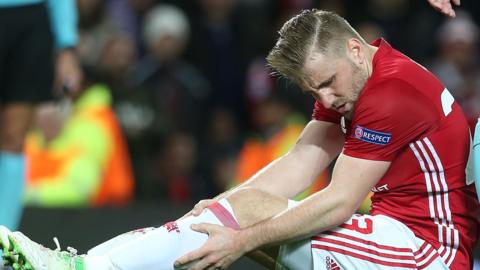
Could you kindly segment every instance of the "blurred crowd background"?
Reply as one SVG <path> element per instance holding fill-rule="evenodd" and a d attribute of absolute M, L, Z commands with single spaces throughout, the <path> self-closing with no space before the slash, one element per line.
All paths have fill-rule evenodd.
<path fill-rule="evenodd" d="M 406 0 L 174 0 L 169 1 L 141 0 L 77 0 L 79 41 L 76 51 L 85 74 L 85 90 L 72 101 L 62 98 L 38 107 L 34 125 L 26 140 L 28 186 L 26 194 L 27 205 L 54 207 L 89 207 L 135 203 L 192 203 L 200 199 L 211 197 L 246 179 L 270 161 L 289 150 L 312 112 L 313 100 L 286 81 L 271 77 L 264 59 L 277 38 L 276 33 L 287 18 L 305 8 L 316 8 L 334 11 L 348 19 L 367 41 L 383 37 L 396 48 L 438 75 L 462 106 L 473 127 L 480 112 L 480 85 L 479 36 L 480 2 L 463 0 L 455 19 L 450 19 L 432 10 L 426 1 Z M 324 172 L 310 192 L 321 188 L 328 182 L 329 172 Z"/>

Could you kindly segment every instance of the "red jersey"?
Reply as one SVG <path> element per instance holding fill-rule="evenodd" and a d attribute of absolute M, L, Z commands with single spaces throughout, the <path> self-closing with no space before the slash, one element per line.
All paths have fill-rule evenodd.
<path fill-rule="evenodd" d="M 427 241 L 435 247 L 445 263 L 452 269 L 472 269 L 472 251 L 477 241 L 480 209 L 473 186 L 466 183 L 465 169 L 470 149 L 470 134 L 467 122 L 459 106 L 448 91 L 438 79 L 424 68 L 396 50 L 383 40 L 377 40 L 372 45 L 379 47 L 373 59 L 373 72 L 363 89 L 355 105 L 352 120 L 344 122 L 345 140 L 343 154 L 353 157 L 371 160 L 390 161 L 392 165 L 373 189 L 371 215 L 383 214 L 406 224 L 418 237 Z M 325 108 L 317 101 L 313 113 L 313 119 L 341 123 L 341 116 L 336 112 Z"/>

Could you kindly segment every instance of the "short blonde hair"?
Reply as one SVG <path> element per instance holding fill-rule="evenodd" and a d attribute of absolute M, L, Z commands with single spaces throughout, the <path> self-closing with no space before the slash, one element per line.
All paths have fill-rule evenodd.
<path fill-rule="evenodd" d="M 268 64 L 273 70 L 273 74 L 284 77 L 301 86 L 305 81 L 305 76 L 303 69 L 306 59 L 312 52 L 316 51 L 328 55 L 342 57 L 345 53 L 347 40 L 351 38 L 358 38 L 362 43 L 366 43 L 344 18 L 332 12 L 314 9 L 303 11 L 289 20 L 284 24 L 279 32 L 279 37 L 276 44 L 270 52 L 266 59 Z"/>

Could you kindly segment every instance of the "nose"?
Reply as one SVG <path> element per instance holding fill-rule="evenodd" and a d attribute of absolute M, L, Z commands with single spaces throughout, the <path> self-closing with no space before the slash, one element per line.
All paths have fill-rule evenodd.
<path fill-rule="evenodd" d="M 331 109 L 333 105 L 335 100 L 335 96 L 334 95 L 324 91 L 319 91 L 318 96 L 323 106 L 327 109 Z"/>

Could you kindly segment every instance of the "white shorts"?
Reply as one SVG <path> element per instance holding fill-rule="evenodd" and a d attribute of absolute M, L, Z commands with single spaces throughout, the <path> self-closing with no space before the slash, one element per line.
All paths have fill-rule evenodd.
<path fill-rule="evenodd" d="M 435 249 L 427 242 L 415 236 L 407 226 L 400 222 L 386 216 L 380 215 L 373 216 L 367 215 L 354 215 L 350 220 L 336 228 L 325 232 L 306 240 L 281 246 L 277 261 L 278 263 L 277 269 L 285 269 L 281 266 L 291 270 L 319 269 L 323 270 L 378 269 L 419 269 L 438 270 L 449 269 L 444 263 Z"/>

